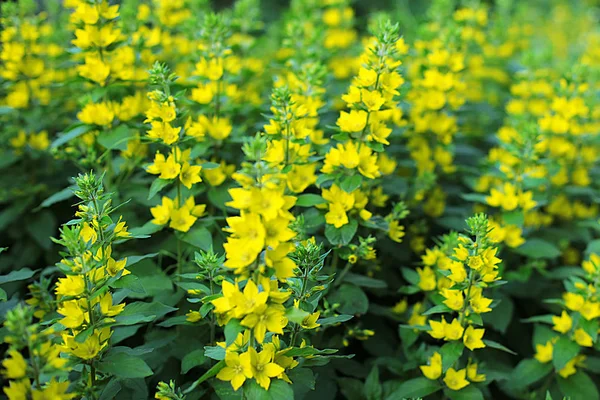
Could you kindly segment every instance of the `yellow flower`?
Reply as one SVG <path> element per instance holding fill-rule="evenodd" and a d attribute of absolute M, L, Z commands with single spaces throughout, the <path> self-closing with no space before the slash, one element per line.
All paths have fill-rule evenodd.
<path fill-rule="evenodd" d="M 385 100 L 379 91 L 370 91 L 366 89 L 362 89 L 360 92 L 361 93 L 362 101 L 369 111 L 378 111 L 385 102 Z"/>
<path fill-rule="evenodd" d="M 547 343 L 543 345 L 539 344 L 536 345 L 536 350 L 535 359 L 539 361 L 541 363 L 547 363 L 551 361 L 553 356 L 553 346 L 552 341 L 548 341 Z"/>
<path fill-rule="evenodd" d="M 326 223 L 332 225 L 336 228 L 340 228 L 345 225 L 349 223 L 349 220 L 345 210 L 342 204 L 336 202 L 329 204 L 329 212 L 325 214 Z"/>
<path fill-rule="evenodd" d="M 267 331 L 279 334 L 283 334 L 283 329 L 287 324 L 288 320 L 285 316 L 285 310 L 283 306 L 277 304 L 273 305 L 262 304 L 254 309 L 252 313 L 248 314 L 241 322 L 242 325 L 253 329 L 256 339 L 258 343 L 263 343 L 265 335 Z"/>
<path fill-rule="evenodd" d="M 264 188 L 260 189 L 252 188 L 250 203 L 249 207 L 251 212 L 258 213 L 266 220 L 270 220 L 278 216 L 279 213 L 286 203 L 283 195 L 280 191 Z"/>
<path fill-rule="evenodd" d="M 107 346 L 110 335 L 110 328 L 105 328 L 100 331 L 96 331 L 91 335 L 82 343 L 77 342 L 73 336 L 64 335 L 63 337 L 65 350 L 77 357 L 85 360 L 89 360 L 95 358 L 101 350 Z"/>
<path fill-rule="evenodd" d="M 446 335 L 446 329 L 447 323 L 443 315 L 441 321 L 439 321 L 429 320 L 429 324 L 431 328 L 432 329 L 428 331 L 428 334 L 434 338 L 439 339 L 443 339 Z"/>
<path fill-rule="evenodd" d="M 125 302 L 117 305 L 113 305 L 113 299 L 111 293 L 107 292 L 100 300 L 100 310 L 103 315 L 108 316 L 115 316 L 121 313 L 125 306 Z"/>
<path fill-rule="evenodd" d="M 130 274 L 131 272 L 125 268 L 127 262 L 127 258 L 117 261 L 112 258 L 113 257 L 109 257 L 107 261 L 106 270 L 106 271 L 109 275 L 113 277 L 117 275 L 119 272 L 123 271 L 121 276 L 124 276 Z"/>
<path fill-rule="evenodd" d="M 469 257 L 468 262 L 468 266 L 472 269 L 478 271 L 482 268 L 484 264 L 481 256 L 477 255 L 479 256 L 475 256 Z"/>
<path fill-rule="evenodd" d="M 475 363 L 469 363 L 467 367 L 467 375 L 468 379 L 472 382 L 483 382 L 487 379 L 485 374 L 478 374 L 477 368 L 477 364 Z"/>
<path fill-rule="evenodd" d="M 451 275 L 448 276 L 449 279 L 455 283 L 459 283 L 464 282 L 467 278 L 467 276 L 466 271 L 462 262 L 451 261 L 450 266 Z"/>
<path fill-rule="evenodd" d="M 304 318 L 301 324 L 302 328 L 307 329 L 314 329 L 320 326 L 320 324 L 316 322 L 318 319 L 320 315 L 320 311 L 316 311 L 318 312 L 313 313 L 308 316 Z"/>
<path fill-rule="evenodd" d="M 64 318 L 60 320 L 61 324 L 68 328 L 79 328 L 88 317 L 86 310 L 83 309 L 80 304 L 77 300 L 70 300 L 65 302 L 61 303 L 57 310 L 58 313 L 64 316 Z"/>
<path fill-rule="evenodd" d="M 235 305 L 235 317 L 238 318 L 242 317 L 254 311 L 258 308 L 266 304 L 268 297 L 268 293 L 265 291 L 260 291 L 257 285 L 252 280 L 248 280 L 244 288 L 243 292 L 235 292 L 232 299 Z"/>
<path fill-rule="evenodd" d="M 39 150 L 44 150 L 48 148 L 50 144 L 50 142 L 48 138 L 48 134 L 46 131 L 42 131 L 37 134 L 32 134 L 29 139 L 29 146 L 34 149 Z"/>
<path fill-rule="evenodd" d="M 294 243 L 284 243 L 279 244 L 275 249 L 267 249 L 265 260 L 267 266 L 274 268 L 276 277 L 281 281 L 294 276 L 294 270 L 296 266 L 295 262 L 286 256 L 295 249 Z"/>
<path fill-rule="evenodd" d="M 248 379 L 253 377 L 251 357 L 249 351 L 240 355 L 235 352 L 227 352 L 225 357 L 226 367 L 220 370 L 216 377 L 223 381 L 229 381 L 236 392 L 244 383 Z"/>
<path fill-rule="evenodd" d="M 471 296 L 469 302 L 471 307 L 475 313 L 479 314 L 489 312 L 493 309 L 489 307 L 492 302 L 492 299 L 485 298 L 482 294 L 482 289 L 476 287 L 471 289 Z"/>
<path fill-rule="evenodd" d="M 89 223 L 82 223 L 82 226 L 80 231 L 80 235 L 82 239 L 86 242 L 91 242 L 91 245 L 95 243 L 97 239 L 97 234 L 95 230 L 91 227 Z"/>
<path fill-rule="evenodd" d="M 21 130 L 16 137 L 11 138 L 9 141 L 12 147 L 16 148 L 14 149 L 19 149 L 27 145 L 27 136 L 25 132 L 26 131 Z"/>
<path fill-rule="evenodd" d="M 63 297 L 68 296 L 79 296 L 84 292 L 85 288 L 85 282 L 82 276 L 78 275 L 68 275 L 67 277 L 58 279 L 58 282 L 55 293 L 56 291 L 57 296 Z"/>
<path fill-rule="evenodd" d="M 19 351 L 13 349 L 8 351 L 9 357 L 4 359 L 2 363 L 3 367 L 6 369 L 2 371 L 4 376 L 8 379 L 20 379 L 26 376 L 27 363 Z"/>
<path fill-rule="evenodd" d="M 567 292 L 563 294 L 563 298 L 565 302 L 566 307 L 571 310 L 573 311 L 577 311 L 581 310 L 585 303 L 585 301 L 584 297 L 578 294 Z"/>
<path fill-rule="evenodd" d="M 273 344 L 269 346 L 265 346 L 263 350 L 259 353 L 251 346 L 245 354 L 249 354 L 249 357 L 245 357 L 240 360 L 244 368 L 250 368 L 252 372 L 252 375 L 258 384 L 266 390 L 269 389 L 271 378 L 277 377 L 284 372 L 284 368 L 273 362 L 274 354 L 274 349 Z"/>
<path fill-rule="evenodd" d="M 469 326 L 465 331 L 463 338 L 464 345 L 472 351 L 476 349 L 482 348 L 486 347 L 482 340 L 485 330 L 483 329 L 474 329 L 473 326 Z"/>
<path fill-rule="evenodd" d="M 388 236 L 394 241 L 398 243 L 402 243 L 402 239 L 405 235 L 404 226 L 399 224 L 401 223 L 400 222 L 396 220 L 389 222 L 388 231 Z"/>
<path fill-rule="evenodd" d="M 450 341 L 457 340 L 461 339 L 463 335 L 464 329 L 456 317 L 450 324 L 446 324 L 444 328 L 444 340 Z"/>
<path fill-rule="evenodd" d="M 9 386 L 5 386 L 3 390 L 9 400 L 28 400 L 28 393 L 31 391 L 31 387 L 29 379 L 21 379 L 23 380 L 16 381 L 12 380 L 8 382 Z"/>
<path fill-rule="evenodd" d="M 65 393 L 69 387 L 70 383 L 68 380 L 63 382 L 59 382 L 55 381 L 55 378 L 52 378 L 50 382 L 42 389 L 34 389 L 32 392 L 32 400 L 44 400 L 48 399 L 59 400 L 68 400 L 73 398 L 77 395 Z"/>
<path fill-rule="evenodd" d="M 423 269 L 419 268 L 416 269 L 419 277 L 418 287 L 425 291 L 430 291 L 436 289 L 436 279 L 434 271 L 428 266 L 425 266 Z"/>
<path fill-rule="evenodd" d="M 577 366 L 581 367 L 586 357 L 585 356 L 580 354 L 576 356 L 567 362 L 567 363 L 558 373 L 561 377 L 566 379 L 567 378 L 572 375 L 576 373 L 576 368 Z"/>
<path fill-rule="evenodd" d="M 201 182 L 200 174 L 201 166 L 192 166 L 187 162 L 182 165 L 180 176 L 180 180 L 186 188 L 191 189 L 192 185 L 196 183 Z"/>
<path fill-rule="evenodd" d="M 464 298 L 461 290 L 457 290 L 447 289 L 443 289 L 440 293 L 445 299 L 443 303 L 451 309 L 457 311 L 462 309 L 464 304 Z"/>
<path fill-rule="evenodd" d="M 183 232 L 188 232 L 197 219 L 197 217 L 193 216 L 190 212 L 190 210 L 185 207 L 180 208 L 171 210 L 170 217 L 171 220 L 169 226 L 174 229 Z"/>
<path fill-rule="evenodd" d="M 151 213 L 154 218 L 152 221 L 153 224 L 158 225 L 165 225 L 169 221 L 171 213 L 174 207 L 174 202 L 170 198 L 163 196 L 162 199 L 162 203 L 150 209 Z"/>
<path fill-rule="evenodd" d="M 436 380 L 441 376 L 442 372 L 442 359 L 441 355 L 436 351 L 428 360 L 428 365 L 423 365 L 419 367 L 425 377 L 431 380 Z"/>
<path fill-rule="evenodd" d="M 469 383 L 466 379 L 467 370 L 464 369 L 457 371 L 453 368 L 449 368 L 446 372 L 444 379 L 443 380 L 449 389 L 457 391 L 469 385 Z"/>
<path fill-rule="evenodd" d="M 554 330 L 564 334 L 571 330 L 572 326 L 572 319 L 566 311 L 562 311 L 561 317 L 557 316 L 553 316 L 552 319 L 554 326 L 553 328 Z"/>
<path fill-rule="evenodd" d="M 175 157 L 171 153 L 168 157 L 164 163 L 161 167 L 159 178 L 164 179 L 172 179 L 176 178 L 179 174 L 181 170 L 181 165 L 175 161 Z"/>
<path fill-rule="evenodd" d="M 408 307 L 408 303 L 407 299 L 402 299 L 401 301 L 397 302 L 395 306 L 392 308 L 392 312 L 396 314 L 400 314 L 404 313 L 407 309 Z"/>
<path fill-rule="evenodd" d="M 592 347 L 593 345 L 593 340 L 591 336 L 584 330 L 581 328 L 579 328 L 575 330 L 574 334 L 574 338 L 577 343 L 581 346 L 588 347 Z"/>
<path fill-rule="evenodd" d="M 337 124 L 340 128 L 342 132 L 348 132 L 352 133 L 357 132 L 361 132 L 366 126 L 368 113 L 363 110 L 351 110 L 349 113 L 345 112 L 341 112 L 339 117 L 337 121 Z"/>

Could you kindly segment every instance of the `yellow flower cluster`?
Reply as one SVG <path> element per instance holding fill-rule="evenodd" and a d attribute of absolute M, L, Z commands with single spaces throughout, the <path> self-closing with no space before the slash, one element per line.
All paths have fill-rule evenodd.
<path fill-rule="evenodd" d="M 51 93 L 49 86 L 53 82 L 62 82 L 66 77 L 65 71 L 54 69 L 56 58 L 65 52 L 60 46 L 48 40 L 53 32 L 53 26 L 46 21 L 47 14 L 40 14 L 32 18 L 17 22 L 7 18 L 3 20 L 3 29 L 0 37 L 3 45 L 0 54 L 0 59 L 3 65 L 0 75 L 3 79 L 10 82 L 5 99 L 7 105 L 14 108 L 23 109 L 32 106 L 45 106 L 49 104 Z"/>
<path fill-rule="evenodd" d="M 175 180 L 176 194 L 174 199 L 163 195 L 161 203 L 150 209 L 153 218 L 152 222 L 156 225 L 165 225 L 169 222 L 169 227 L 182 232 L 187 232 L 204 213 L 206 208 L 204 204 L 196 205 L 194 196 L 184 197 L 181 186 L 191 190 L 194 185 L 202 181 L 200 174 L 202 167 L 198 165 L 192 165 L 191 148 L 184 150 L 180 147 L 181 134 L 182 128 L 174 125 L 177 115 L 175 100 L 169 93 L 169 82 L 163 80 L 163 88 L 150 92 L 151 106 L 146 112 L 146 122 L 151 124 L 151 129 L 146 132 L 148 138 L 169 147 L 170 151 L 167 157 L 157 149 L 153 162 L 145 169 L 149 173 L 158 176 L 161 188 Z M 154 73 L 163 75 L 161 79 L 166 79 L 164 75 L 166 71 Z M 165 67 L 155 66 L 160 69 Z"/>
<path fill-rule="evenodd" d="M 473 351 L 487 347 L 483 340 L 485 329 L 476 327 L 483 325 L 481 315 L 491 311 L 492 299 L 485 297 L 483 290 L 500 279 L 498 266 L 501 261 L 496 255 L 498 250 L 488 237 L 488 219 L 483 215 L 477 215 L 467 221 L 474 239 L 470 237 L 450 235 L 446 237 L 444 246 L 428 250 L 423 257 L 424 268 L 417 270 L 419 276 L 418 287 L 424 291 L 429 292 L 438 289 L 441 301 L 436 307 L 442 312 L 452 313 L 452 322 L 447 322 L 444 315 L 438 320 L 430 319 L 428 333 L 431 337 L 451 343 L 458 341 L 459 354 L 463 354 L 463 348 Z M 443 346 L 441 351 L 436 351 L 429 359 L 427 365 L 421 366 L 422 373 L 429 379 L 435 380 L 444 375 L 444 383 L 452 390 L 459 390 L 474 382 L 485 382 L 485 375 L 477 373 L 477 364 L 470 358 L 467 366 L 462 369 L 456 368 L 458 359 L 442 369 L 442 360 L 445 354 Z M 412 323 L 425 323 L 425 316 L 415 319 L 413 314 Z"/>
<path fill-rule="evenodd" d="M 32 308 L 18 307 L 8 312 L 4 326 L 8 334 L 4 337 L 4 341 L 9 345 L 9 349 L 6 353 L 6 357 L 2 362 L 3 369 L 2 373 L 8 384 L 3 390 L 8 399 L 41 399 L 50 398 L 60 400 L 68 400 L 74 398 L 76 394 L 66 393 L 69 387 L 69 381 L 64 381 L 58 377 L 67 371 L 67 359 L 60 357 L 61 346 L 55 343 L 56 334 L 53 328 L 44 328 L 38 323 L 34 323 L 32 318 L 34 312 Z M 44 374 L 50 378 L 43 382 L 40 374 Z"/>
<path fill-rule="evenodd" d="M 550 337 L 545 343 L 536 344 L 536 350 L 535 359 L 544 364 L 552 361 L 554 348 L 559 338 L 575 343 L 583 349 L 593 347 L 597 340 L 597 326 L 600 315 L 600 300 L 598 296 L 598 286 L 597 282 L 600 275 L 600 256 L 592 252 L 588 260 L 583 261 L 581 265 L 583 273 L 581 277 L 573 277 L 564 282 L 567 290 L 563 295 L 562 304 L 564 309 L 559 316 L 552 316 L 551 321 L 554 331 L 562 334 Z M 563 378 L 567 378 L 577 372 L 577 367 L 583 367 L 586 359 L 585 354 L 576 354 L 565 363 L 557 372 Z"/>
<path fill-rule="evenodd" d="M 121 313 L 126 304 L 114 305 L 112 295 L 109 291 L 101 295 L 94 295 L 109 279 L 126 275 L 130 273 L 125 267 L 128 259 L 116 260 L 111 257 L 113 248 L 106 241 L 109 235 L 115 239 L 130 236 L 125 223 L 120 220 L 115 224 L 101 223 L 97 220 L 81 223 L 78 233 L 80 238 L 90 248 L 84 252 L 62 260 L 60 264 L 68 273 L 66 277 L 58 280 L 55 291 L 58 303 L 57 311 L 63 318 L 59 321 L 68 331 L 62 335 L 63 341 L 62 351 L 83 360 L 93 360 L 108 345 L 108 341 L 111 335 L 111 328 L 107 327 L 98 330 L 95 324 L 114 322 L 114 317 Z M 92 328 L 92 333 L 83 341 L 74 340 L 77 335 L 88 328 Z M 90 211 L 89 206 L 81 205 L 78 214 L 83 216 Z"/>

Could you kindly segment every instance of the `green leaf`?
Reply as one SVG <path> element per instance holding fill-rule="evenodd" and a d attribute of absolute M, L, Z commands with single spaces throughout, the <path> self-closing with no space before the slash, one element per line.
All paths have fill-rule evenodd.
<path fill-rule="evenodd" d="M 378 289 L 382 289 L 387 288 L 387 283 L 382 280 L 376 279 L 362 275 L 351 273 L 349 273 L 344 277 L 344 281 L 350 283 L 355 284 L 356 286 L 372 288 Z"/>
<path fill-rule="evenodd" d="M 144 288 L 139 279 L 136 275 L 129 274 L 129 275 L 122 276 L 110 286 L 117 288 L 127 289 L 135 293 L 144 294 L 146 293 Z"/>
<path fill-rule="evenodd" d="M 424 315 L 430 315 L 442 313 L 452 312 L 452 311 L 449 307 L 444 304 L 440 304 L 433 307 L 421 314 Z"/>
<path fill-rule="evenodd" d="M 183 241 L 193 246 L 201 249 L 208 252 L 212 247 L 212 236 L 210 232 L 206 228 L 202 227 L 194 227 L 189 231 L 185 233 L 180 236 Z"/>
<path fill-rule="evenodd" d="M 401 267 L 401 272 L 403 276 L 406 281 L 413 285 L 417 285 L 420 281 L 419 275 L 418 274 L 415 270 L 407 268 L 408 267 Z"/>
<path fill-rule="evenodd" d="M 468 193 L 464 194 L 461 194 L 460 197 L 467 201 L 472 202 L 484 204 L 487 204 L 486 197 L 486 195 L 478 193 Z"/>
<path fill-rule="evenodd" d="M 524 319 L 521 320 L 521 322 L 526 323 L 531 323 L 540 322 L 549 324 L 553 324 L 552 318 L 555 316 L 551 314 L 546 314 L 548 315 L 542 315 L 531 317 Z"/>
<path fill-rule="evenodd" d="M 160 318 L 169 313 L 177 310 L 178 309 L 163 304 L 159 302 L 153 302 L 149 303 L 145 302 L 135 302 L 133 303 L 127 304 L 122 313 L 115 317 L 115 325 L 120 326 L 127 325 L 131 325 L 143 322 L 149 322 Z"/>
<path fill-rule="evenodd" d="M 272 379 L 268 391 L 258 385 L 254 379 L 244 385 L 244 392 L 245 398 L 255 400 L 271 400 L 294 399 L 294 394 L 292 386 L 280 379 Z"/>
<path fill-rule="evenodd" d="M 594 253 L 600 255 L 600 239 L 595 239 L 597 240 L 590 241 L 587 246 L 585 252 L 588 256 Z"/>
<path fill-rule="evenodd" d="M 50 149 L 54 149 L 86 133 L 92 129 L 92 126 L 84 124 L 76 124 L 65 131 L 59 134 L 57 139 L 50 145 Z"/>
<path fill-rule="evenodd" d="M 244 389 L 243 386 L 236 391 L 234 390 L 229 381 L 221 381 L 217 379 L 210 382 L 211 385 L 217 396 L 219 400 L 243 400 Z"/>
<path fill-rule="evenodd" d="M 374 366 L 371 371 L 367 377 L 364 386 L 364 395 L 367 400 L 379 400 L 382 395 L 382 387 L 379 380 L 379 371 L 377 366 Z"/>
<path fill-rule="evenodd" d="M 26 224 L 25 229 L 38 245 L 46 250 L 50 249 L 52 242 L 50 239 L 51 236 L 54 236 L 57 230 L 57 222 L 55 216 L 47 210 L 45 210 L 38 214 Z"/>
<path fill-rule="evenodd" d="M 517 355 L 517 353 L 501 344 L 491 340 L 483 340 L 486 346 L 492 348 L 506 352 L 513 355 Z"/>
<path fill-rule="evenodd" d="M 507 212 L 503 213 L 502 218 L 505 223 L 505 224 L 514 225 L 519 226 L 517 227 L 522 227 L 524 223 L 524 213 L 520 210 L 516 211 Z"/>
<path fill-rule="evenodd" d="M 354 174 L 356 175 L 346 177 L 341 181 L 340 188 L 343 190 L 348 193 L 352 193 L 353 192 L 361 186 L 362 182 L 362 176 L 359 174 Z"/>
<path fill-rule="evenodd" d="M 323 318 L 318 320 L 317 323 L 321 325 L 321 326 L 332 325 L 340 323 L 345 322 L 353 318 L 355 316 L 351 315 L 350 315 L 343 314 L 332 317 Z"/>
<path fill-rule="evenodd" d="M 553 364 L 556 371 L 560 370 L 573 358 L 578 354 L 580 350 L 580 346 L 565 336 L 561 336 L 558 340 L 554 345 L 553 350 Z"/>
<path fill-rule="evenodd" d="M 208 379 L 209 379 L 218 374 L 219 371 L 226 365 L 224 360 L 221 360 L 216 364 L 212 367 L 189 387 L 189 388 L 184 391 L 184 394 L 188 394 L 192 392 L 197 386 Z"/>
<path fill-rule="evenodd" d="M 445 394 L 447 395 L 449 399 L 454 400 L 484 400 L 484 396 L 480 389 L 471 384 L 466 387 L 458 391 L 449 390 L 445 390 Z"/>
<path fill-rule="evenodd" d="M 532 258 L 538 259 L 543 258 L 550 259 L 555 258 L 561 255 L 561 251 L 553 244 L 545 240 L 538 238 L 532 238 L 527 240 L 524 244 L 517 248 L 512 250 L 516 252 L 516 253 Z"/>
<path fill-rule="evenodd" d="M 205 356 L 215 360 L 224 360 L 225 356 L 226 353 L 224 348 L 220 346 L 205 346 L 204 349 L 205 350 L 204 354 Z"/>
<path fill-rule="evenodd" d="M 514 311 L 514 303 L 510 297 L 506 296 L 502 296 L 499 304 L 490 312 L 483 315 L 483 320 L 486 326 L 490 326 L 500 332 L 504 334 L 508 328 L 509 325 L 512 320 L 512 318 Z"/>
<path fill-rule="evenodd" d="M 336 228 L 332 225 L 327 224 L 325 230 L 325 235 L 328 241 L 333 245 L 346 245 L 350 243 L 356 232 L 358 227 L 358 222 L 355 220 L 350 220 L 348 223 L 340 228 Z"/>
<path fill-rule="evenodd" d="M 129 267 L 143 260 L 148 258 L 152 258 L 156 257 L 159 253 L 151 253 L 146 255 L 138 256 L 128 256 L 127 258 L 126 267 Z"/>
<path fill-rule="evenodd" d="M 313 206 L 327 203 L 327 202 L 322 196 L 315 194 L 303 194 L 299 196 L 298 196 L 297 200 L 295 204 L 296 206 L 301 207 L 311 207 Z"/>
<path fill-rule="evenodd" d="M 230 346 L 236 339 L 239 333 L 241 333 L 245 328 L 241 325 L 239 320 L 231 319 L 227 324 L 224 329 L 224 333 L 226 341 L 226 347 Z"/>
<path fill-rule="evenodd" d="M 346 400 L 364 400 L 364 385 L 362 381 L 354 378 L 341 377 L 337 379 L 337 385 L 339 386 L 342 397 Z"/>
<path fill-rule="evenodd" d="M 395 400 L 407 398 L 415 398 L 424 397 L 434 393 L 442 389 L 442 386 L 436 381 L 430 380 L 424 377 L 421 377 L 412 379 L 400 384 L 398 388 L 388 396 L 386 400 Z"/>
<path fill-rule="evenodd" d="M 36 273 L 28 268 L 24 268 L 16 271 L 11 271 L 9 274 L 0 276 L 0 284 L 4 284 L 17 281 L 26 280 L 32 277 Z"/>
<path fill-rule="evenodd" d="M 85 342 L 94 331 L 94 327 L 90 326 L 88 328 L 80 332 L 75 336 L 75 340 L 77 343 L 81 343 Z"/>
<path fill-rule="evenodd" d="M 8 114 L 14 111 L 15 109 L 11 107 L 7 106 L 0 106 L 0 116 Z"/>
<path fill-rule="evenodd" d="M 154 373 L 142 358 L 133 356 L 123 352 L 118 353 L 110 353 L 105 357 L 102 360 L 98 365 L 98 370 L 105 373 L 110 374 L 116 377 L 123 379 L 142 378 L 150 376 Z"/>
<path fill-rule="evenodd" d="M 115 399 L 117 394 L 121 391 L 122 387 L 118 379 L 112 378 L 104 388 L 101 393 L 99 400 L 111 400 Z"/>
<path fill-rule="evenodd" d="M 232 200 L 231 196 L 229 195 L 228 188 L 224 186 L 222 186 L 215 188 L 210 188 L 207 193 L 209 201 L 216 207 L 222 209 L 226 209 L 225 203 L 226 203 Z"/>
<path fill-rule="evenodd" d="M 102 132 L 98 136 L 98 143 L 110 150 L 112 149 L 125 150 L 127 149 L 127 142 L 132 138 L 131 131 L 126 125 L 120 125 L 114 129 Z"/>
<path fill-rule="evenodd" d="M 0 289 L 0 301 L 7 301 L 7 294 L 5 290 L 1 288 Z"/>
<path fill-rule="evenodd" d="M 171 182 L 171 180 L 156 178 L 151 185 L 147 199 L 150 200 L 159 192 Z"/>
<path fill-rule="evenodd" d="M 308 312 L 296 307 L 291 307 L 286 310 L 285 315 L 288 320 L 297 324 L 301 324 L 305 318 L 309 316 L 310 314 Z"/>
<path fill-rule="evenodd" d="M 345 314 L 364 314 L 368 311 L 369 303 L 368 297 L 366 295 L 360 288 L 355 285 L 345 283 L 340 286 L 338 290 L 329 297 L 330 304 L 339 304 L 340 306 L 337 310 Z"/>
<path fill-rule="evenodd" d="M 286 372 L 288 376 L 293 383 L 292 387 L 294 391 L 294 398 L 299 399 L 303 399 L 309 393 L 315 389 L 315 377 L 312 370 L 308 368 L 298 367 Z"/>
<path fill-rule="evenodd" d="M 208 361 L 208 359 L 205 355 L 204 349 L 197 349 L 185 355 L 182 360 L 181 369 L 181 374 L 187 374 L 188 371 L 195 367 L 202 365 Z"/>
<path fill-rule="evenodd" d="M 69 186 L 55 193 L 44 200 L 34 211 L 44 208 L 48 207 L 54 204 L 71 198 L 74 196 L 74 192 L 75 186 Z"/>
<path fill-rule="evenodd" d="M 579 369 L 575 374 L 565 379 L 559 376 L 557 378 L 560 390 L 565 397 L 573 399 L 598 400 L 600 397 L 597 386 L 594 382 L 586 373 Z"/>
<path fill-rule="evenodd" d="M 442 368 L 443 372 L 447 371 L 462 355 L 464 350 L 464 344 L 460 341 L 455 341 L 444 344 L 441 348 L 439 352 L 442 357 Z"/>
<path fill-rule="evenodd" d="M 508 385 L 516 390 L 524 389 L 528 386 L 537 382 L 549 374 L 552 370 L 552 364 L 549 363 L 543 364 L 534 359 L 526 359 L 519 362 L 512 372 L 508 381 Z"/>

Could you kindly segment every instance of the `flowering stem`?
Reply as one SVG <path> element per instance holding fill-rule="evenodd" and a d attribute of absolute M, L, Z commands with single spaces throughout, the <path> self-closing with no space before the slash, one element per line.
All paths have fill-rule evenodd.
<path fill-rule="evenodd" d="M 465 298 L 463 307 L 460 312 L 459 318 L 459 322 L 462 327 L 464 320 L 466 316 L 466 311 L 469 304 L 469 300 L 472 286 L 474 277 L 475 274 L 473 270 L 469 270 L 469 281 L 468 285 L 466 298 Z"/>

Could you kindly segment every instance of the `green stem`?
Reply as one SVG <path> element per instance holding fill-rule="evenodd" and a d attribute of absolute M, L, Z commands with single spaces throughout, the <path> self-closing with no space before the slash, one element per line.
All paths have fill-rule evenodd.
<path fill-rule="evenodd" d="M 344 268 L 340 274 L 339 274 L 334 283 L 334 287 L 340 286 L 345 276 L 349 271 L 351 269 L 352 265 L 350 262 L 347 262 Z"/>

